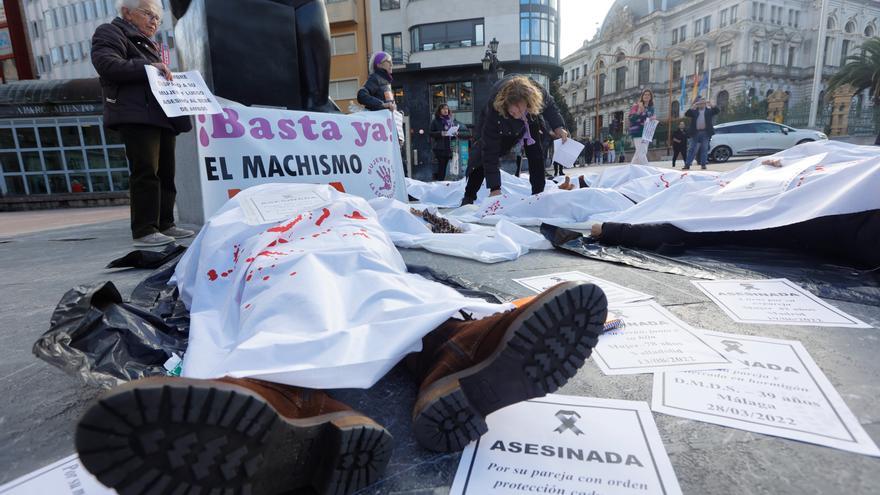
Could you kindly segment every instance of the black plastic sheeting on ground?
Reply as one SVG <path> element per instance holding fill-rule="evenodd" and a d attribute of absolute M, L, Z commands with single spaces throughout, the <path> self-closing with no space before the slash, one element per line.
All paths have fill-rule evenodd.
<path fill-rule="evenodd" d="M 594 239 L 581 233 L 543 223 L 540 231 L 557 249 L 574 253 L 596 260 L 622 264 L 653 271 L 706 279 L 745 279 L 786 278 L 821 298 L 850 302 L 880 307 L 880 269 L 862 270 L 831 264 L 820 258 L 789 250 L 733 246 L 723 246 L 691 248 L 680 246 L 673 252 L 653 252 L 617 246 L 604 246 Z"/>
<path fill-rule="evenodd" d="M 149 376 L 166 374 L 164 363 L 175 353 L 182 357 L 188 347 L 189 313 L 179 298 L 176 286 L 168 285 L 183 249 L 174 249 L 175 253 L 164 255 L 165 262 L 133 290 L 126 302 L 112 282 L 73 288 L 64 295 L 52 315 L 50 329 L 37 340 L 32 349 L 36 356 L 89 384 L 109 388 L 125 382 Z M 512 295 L 493 292 L 472 281 L 440 273 L 423 266 L 409 266 L 408 270 L 430 280 L 450 286 L 466 296 L 480 298 L 494 303 L 512 300 Z M 147 251 L 136 251 L 120 259 L 135 260 L 158 259 Z"/>
<path fill-rule="evenodd" d="M 166 246 L 162 251 L 136 250 L 131 252 L 120 258 L 112 260 L 105 268 L 123 268 L 127 267 L 136 268 L 147 268 L 152 269 L 157 268 L 169 261 L 176 258 L 186 250 L 186 246 L 173 243 Z"/>

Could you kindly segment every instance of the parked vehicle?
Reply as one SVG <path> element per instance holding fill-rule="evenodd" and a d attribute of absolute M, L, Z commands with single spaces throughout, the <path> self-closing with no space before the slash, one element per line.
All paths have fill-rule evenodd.
<path fill-rule="evenodd" d="M 725 162 L 732 156 L 767 155 L 775 153 L 803 143 L 827 139 L 827 135 L 818 131 L 806 129 L 796 129 L 785 125 L 763 120 L 750 120 L 724 123 L 715 125 L 715 133 L 710 142 L 710 159 L 715 162 Z"/>

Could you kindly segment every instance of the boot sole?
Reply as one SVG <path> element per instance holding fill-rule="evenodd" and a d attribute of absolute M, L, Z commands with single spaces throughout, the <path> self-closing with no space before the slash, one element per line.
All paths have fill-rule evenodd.
<path fill-rule="evenodd" d="M 322 495 L 348 494 L 379 480 L 392 454 L 392 437 L 385 429 L 365 417 L 351 412 L 333 413 L 303 420 L 285 418 L 263 399 L 246 388 L 219 382 L 179 379 L 170 384 L 159 379 L 152 383 L 123 385 L 91 406 L 77 425 L 75 443 L 81 462 L 101 483 L 114 489 L 121 495 L 197 494 L 275 494 L 310 488 Z"/>
<path fill-rule="evenodd" d="M 506 332 L 499 347 L 489 358 L 474 366 L 439 380 L 422 393 L 415 407 L 413 421 L 416 438 L 423 447 L 438 452 L 457 452 L 489 430 L 484 419 L 487 415 L 507 406 L 554 392 L 576 374 L 597 343 L 607 316 L 607 300 L 603 291 L 593 284 L 565 282 L 545 292 L 515 319 Z"/>

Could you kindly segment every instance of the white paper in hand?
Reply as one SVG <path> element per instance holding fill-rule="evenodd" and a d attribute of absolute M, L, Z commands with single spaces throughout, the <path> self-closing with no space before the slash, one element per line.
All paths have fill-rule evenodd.
<path fill-rule="evenodd" d="M 144 65 L 148 77 L 149 83 L 154 96 L 167 116 L 174 117 L 189 115 L 209 115 L 222 113 L 221 106 L 206 85 L 198 71 L 191 71 L 179 73 L 173 73 L 173 80 L 169 81 L 164 78 L 156 67 L 149 65 Z"/>
<path fill-rule="evenodd" d="M 451 127 L 446 131 L 445 130 L 444 135 L 448 137 L 452 137 L 456 136 L 459 130 L 460 126 L 456 125 Z"/>
<path fill-rule="evenodd" d="M 650 143 L 653 140 L 655 132 L 659 123 L 659 120 L 648 119 L 645 123 L 643 131 L 642 140 L 644 142 Z"/>
<path fill-rule="evenodd" d="M 560 164 L 566 168 L 571 168 L 574 164 L 584 147 L 584 145 L 573 139 L 568 139 L 564 144 L 561 139 L 556 139 L 554 142 L 554 148 L 553 161 Z"/>

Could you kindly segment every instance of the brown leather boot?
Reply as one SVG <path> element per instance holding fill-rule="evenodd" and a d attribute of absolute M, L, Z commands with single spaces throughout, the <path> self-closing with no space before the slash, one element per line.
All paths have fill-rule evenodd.
<path fill-rule="evenodd" d="M 380 425 L 320 391 L 287 386 L 253 379 L 200 380 L 169 377 L 158 377 L 139 380 L 115 388 L 88 409 L 77 425 L 75 444 L 83 465 L 103 483 L 123 495 L 132 494 L 201 493 L 274 494 L 313 488 L 320 494 L 348 494 L 377 480 L 382 476 L 392 451 L 392 436 Z"/>
<path fill-rule="evenodd" d="M 597 343 L 607 316 L 607 301 L 604 292 L 598 286 L 581 282 L 564 282 L 545 291 L 515 310 L 478 320 L 465 321 L 449 320 L 423 339 L 423 351 L 407 357 L 407 364 L 422 382 L 413 414 L 415 436 L 422 446 L 433 451 L 458 451 L 487 431 L 485 416 L 511 404 L 552 393 L 576 373 Z"/>

